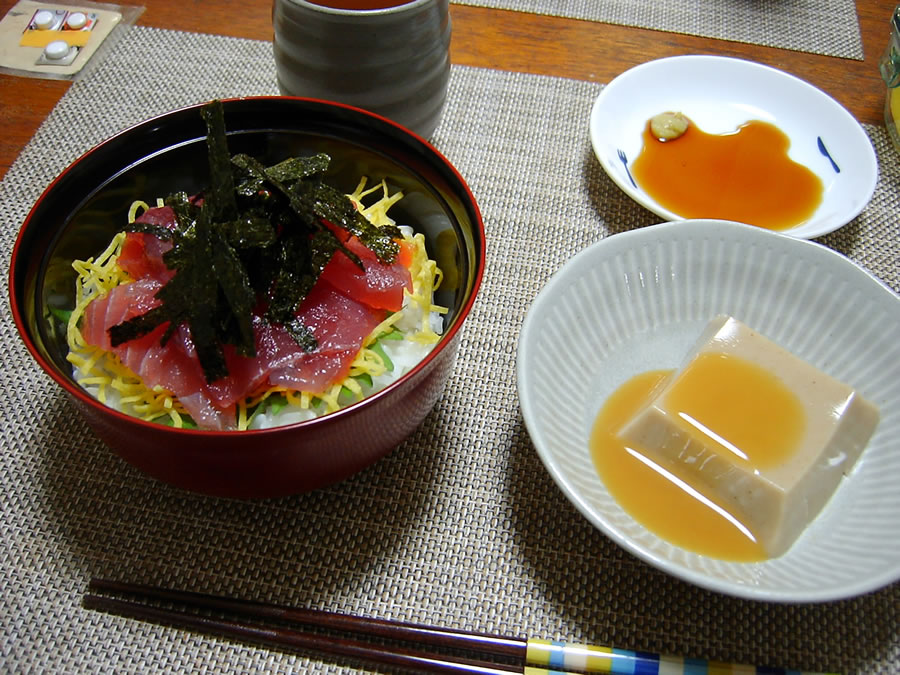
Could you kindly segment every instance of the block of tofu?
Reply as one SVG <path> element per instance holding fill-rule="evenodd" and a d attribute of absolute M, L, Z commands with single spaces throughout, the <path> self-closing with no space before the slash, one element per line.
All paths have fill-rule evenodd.
<path fill-rule="evenodd" d="M 624 424 L 618 436 L 629 446 L 635 448 L 719 504 L 747 528 L 772 558 L 784 554 L 824 506 L 844 476 L 851 470 L 878 424 L 878 409 L 849 386 L 830 377 L 733 318 L 719 315 L 709 324 L 680 369 L 660 385 L 643 408 Z"/>

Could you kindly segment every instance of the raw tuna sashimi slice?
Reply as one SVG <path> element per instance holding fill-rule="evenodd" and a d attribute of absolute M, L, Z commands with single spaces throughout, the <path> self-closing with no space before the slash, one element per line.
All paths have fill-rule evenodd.
<path fill-rule="evenodd" d="M 343 254 L 337 254 L 299 308 L 296 318 L 311 330 L 319 346 L 312 352 L 304 353 L 283 326 L 270 324 L 259 316 L 253 317 L 257 356 L 250 358 L 239 356 L 230 344 L 224 347 L 229 375 L 211 384 L 206 381 L 187 328 L 182 325 L 163 346 L 158 342 L 167 327 L 166 323 L 148 335 L 112 349 L 107 331 L 113 326 L 160 305 L 155 295 L 173 273 L 165 267 L 161 257 L 172 244 L 147 233 L 128 233 L 119 260 L 120 266 L 139 280 L 115 288 L 106 296 L 95 300 L 87 307 L 81 331 L 86 341 L 113 352 L 150 387 L 160 386 L 173 394 L 202 428 L 226 429 L 234 426 L 236 402 L 267 386 L 284 386 L 294 390 L 320 393 L 345 377 L 364 340 L 386 315 L 386 309 L 401 309 L 404 288 L 410 288 L 409 251 L 404 248 L 394 265 L 384 265 L 353 236 L 346 243 L 365 263 L 365 274 Z M 148 211 L 141 217 L 153 224 L 174 225 L 174 214 L 166 207 Z"/>
<path fill-rule="evenodd" d="M 375 310 L 340 293 L 326 281 L 320 280 L 301 304 L 297 315 L 298 319 L 311 330 L 318 343 L 317 349 L 310 353 L 296 352 L 291 356 L 289 350 L 291 338 L 283 328 L 275 326 L 268 347 L 274 347 L 274 352 L 262 355 L 275 365 L 269 377 L 269 383 L 317 393 L 325 391 L 330 384 L 347 376 L 353 359 L 360 349 L 364 340 L 385 316 L 382 310 Z"/>
<path fill-rule="evenodd" d="M 317 349 L 308 353 L 303 351 L 283 326 L 270 324 L 258 316 L 254 318 L 255 345 L 257 353 L 254 358 L 238 356 L 230 346 L 226 346 L 225 353 L 229 375 L 205 386 L 210 396 L 219 406 L 226 407 L 250 395 L 264 385 L 282 386 L 295 390 L 321 394 L 333 383 L 345 377 L 364 340 L 385 316 L 383 310 L 375 310 L 343 295 L 326 282 L 320 280 L 310 292 L 298 310 L 297 318 L 311 330 L 317 341 Z"/>
<path fill-rule="evenodd" d="M 265 351 L 262 347 L 267 340 L 272 327 L 259 316 L 253 316 L 253 322 L 257 356 L 250 358 L 238 355 L 232 345 L 225 345 L 224 352 L 228 374 L 227 376 L 206 385 L 212 399 L 221 407 L 227 407 L 252 394 L 265 384 L 272 366 L 264 356 Z M 295 341 L 293 345 L 294 350 L 300 350 Z"/>
<path fill-rule="evenodd" d="M 312 393 L 323 393 L 335 379 L 346 377 L 350 364 L 359 350 L 348 349 L 340 351 L 324 353 L 315 353 L 302 357 L 286 367 L 275 369 L 270 373 L 269 378 L 270 383 L 299 391 L 308 391 Z"/>
<path fill-rule="evenodd" d="M 174 210 L 169 206 L 160 206 L 148 209 L 135 218 L 135 222 L 149 225 L 153 225 L 175 230 L 177 224 L 177 219 Z"/>
<path fill-rule="evenodd" d="M 134 279 L 140 279 L 148 276 L 166 282 L 174 275 L 173 271 L 168 269 L 162 258 L 163 254 L 172 248 L 172 242 L 147 233 L 129 232 L 126 236 L 118 260 L 118 265 Z M 172 207 L 167 206 L 150 208 L 136 218 L 134 222 L 174 230 L 178 224 Z"/>
<path fill-rule="evenodd" d="M 165 283 L 174 276 L 174 271 L 169 269 L 163 261 L 163 254 L 172 248 L 173 244 L 154 235 L 145 233 L 129 232 L 124 239 L 118 260 L 118 265 L 134 279 L 152 278 Z"/>
<path fill-rule="evenodd" d="M 348 297 L 327 281 L 320 279 L 301 304 L 296 315 L 299 320 L 313 332 L 318 343 L 318 352 L 340 351 L 349 348 L 359 349 L 361 342 L 385 316 L 384 311 L 373 311 L 360 301 Z"/>
<path fill-rule="evenodd" d="M 192 342 L 189 329 L 181 325 L 152 361 L 145 361 L 141 374 L 142 378 L 155 382 L 175 395 L 200 428 L 220 430 L 233 429 L 236 422 L 234 401 L 219 404 L 209 387 Z"/>
<path fill-rule="evenodd" d="M 180 327 L 164 345 L 159 342 L 168 324 L 163 324 L 147 335 L 115 347 L 110 344 L 108 329 L 128 319 L 146 312 L 160 303 L 154 296 L 162 284 L 154 279 L 142 279 L 132 283 L 120 285 L 104 297 L 97 298 L 87 306 L 82 327 L 82 335 L 87 343 L 96 345 L 115 354 L 123 364 L 140 377 L 148 388 L 159 386 L 176 396 L 194 420 L 205 429 L 226 429 L 234 426 L 234 405 L 216 405 L 205 385 L 205 378 L 186 328 Z"/>
<path fill-rule="evenodd" d="M 86 341 L 112 351 L 150 387 L 158 385 L 173 393 L 192 414 L 210 418 L 209 405 L 230 414 L 236 401 L 249 395 L 264 382 L 317 393 L 324 391 L 331 383 L 346 376 L 352 361 L 365 339 L 384 316 L 383 312 L 373 310 L 341 294 L 325 282 L 317 284 L 301 306 L 297 318 L 311 329 L 318 342 L 318 348 L 310 353 L 303 352 L 284 328 L 256 319 L 258 353 L 255 358 L 239 357 L 230 348 L 226 351 L 230 375 L 210 385 L 206 383 L 187 330 L 181 327 L 164 346 L 159 343 L 165 324 L 144 337 L 114 348 L 109 344 L 108 328 L 158 305 L 154 295 L 161 285 L 154 280 L 140 280 L 116 288 L 104 298 L 98 298 L 88 306 L 83 332 Z"/>
<path fill-rule="evenodd" d="M 205 389 L 205 376 L 196 354 L 188 329 L 181 325 L 163 346 L 158 340 L 147 352 L 136 371 L 146 383 L 151 382 L 153 387 L 158 385 L 180 397 Z"/>
<path fill-rule="evenodd" d="M 355 237 L 350 237 L 344 244 L 348 249 L 359 257 L 365 269 L 361 270 L 349 257 L 340 251 L 336 252 L 324 269 L 320 278 L 328 282 L 345 295 L 373 308 L 398 311 L 402 308 L 404 288 L 412 291 L 412 282 L 408 268 L 410 256 L 405 248 L 411 245 L 401 241 L 401 254 L 394 263 L 387 265 L 381 262 L 373 252 L 366 247 Z"/>
<path fill-rule="evenodd" d="M 203 429 L 221 431 L 233 430 L 236 426 L 235 419 L 235 410 L 233 406 L 224 410 L 215 405 L 213 401 L 207 396 L 208 392 L 201 390 L 191 394 L 179 396 L 178 399 L 198 426 Z"/>
<path fill-rule="evenodd" d="M 98 346 L 108 351 L 112 349 L 107 329 L 121 322 L 144 313 L 161 304 L 154 296 L 163 284 L 157 280 L 148 278 L 115 287 L 106 296 L 95 299 L 86 307 L 82 325 L 82 334 L 87 343 Z"/>

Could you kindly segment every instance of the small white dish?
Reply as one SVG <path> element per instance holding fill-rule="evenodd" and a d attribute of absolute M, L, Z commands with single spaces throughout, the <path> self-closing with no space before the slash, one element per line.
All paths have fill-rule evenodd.
<path fill-rule="evenodd" d="M 682 112 L 706 132 L 716 134 L 732 132 L 743 123 L 754 119 L 772 123 L 788 136 L 791 142 L 789 158 L 806 166 L 822 179 L 824 187 L 822 203 L 811 218 L 782 233 L 801 238 L 814 238 L 840 228 L 859 214 L 872 197 L 878 176 L 877 160 L 869 137 L 849 112 L 824 92 L 799 78 L 768 66 L 735 58 L 700 55 L 688 55 L 665 58 L 641 64 L 619 75 L 602 90 L 593 105 L 589 126 L 592 145 L 600 164 L 613 181 L 630 197 L 665 220 L 683 220 L 681 216 L 662 207 L 633 181 L 628 168 L 643 146 L 642 134 L 648 119 L 663 111 Z"/>
<path fill-rule="evenodd" d="M 823 602 L 868 592 L 900 579 L 900 347 L 900 297 L 847 258 L 819 244 L 743 224 L 706 220 L 689 220 L 652 226 L 611 236 L 576 254 L 541 290 L 528 312 L 520 334 L 517 358 L 518 391 L 523 418 L 540 458 L 565 495 L 590 522 L 621 546 L 648 563 L 690 583 L 733 596 L 776 602 Z M 645 529 L 611 497 L 592 462 L 588 441 L 594 420 L 605 399 L 628 378 L 645 370 L 677 367 L 710 319 L 719 314 L 731 314 L 811 364 L 856 388 L 880 408 L 881 420 L 864 453 L 825 507 L 785 555 L 759 563 L 724 562 L 678 548 Z"/>

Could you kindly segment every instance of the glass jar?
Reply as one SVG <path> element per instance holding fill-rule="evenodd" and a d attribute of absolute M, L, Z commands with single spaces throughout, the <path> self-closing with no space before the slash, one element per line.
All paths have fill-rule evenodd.
<path fill-rule="evenodd" d="M 900 5 L 898 5 L 893 12 L 891 19 L 891 34 L 888 46 L 884 53 L 880 62 L 881 75 L 887 87 L 884 115 L 887 129 L 895 147 L 900 151 L 900 102 Z"/>

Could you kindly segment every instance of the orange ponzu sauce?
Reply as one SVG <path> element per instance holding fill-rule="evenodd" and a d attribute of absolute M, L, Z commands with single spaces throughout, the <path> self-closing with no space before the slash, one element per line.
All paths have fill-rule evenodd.
<path fill-rule="evenodd" d="M 720 559 L 745 562 L 768 559 L 768 554 L 740 518 L 708 490 L 679 475 L 676 467 L 659 465 L 637 448 L 629 447 L 616 435 L 623 425 L 647 403 L 673 371 L 657 370 L 639 374 L 625 383 L 607 400 L 596 418 L 590 440 L 590 448 L 595 466 L 610 493 L 629 514 L 660 537 L 681 548 Z M 796 448 L 804 429 L 803 411 L 795 395 L 777 382 L 774 376 L 755 364 L 738 358 L 703 355 L 689 367 L 666 397 L 666 409 L 685 412 L 711 429 L 728 430 L 728 442 L 745 452 L 747 460 L 760 468 L 776 464 Z"/>
<path fill-rule="evenodd" d="M 766 469 L 780 465 L 794 453 L 804 437 L 806 414 L 798 397 L 771 372 L 748 360 L 732 355 L 707 351 L 695 358 L 683 372 L 665 398 L 665 405 L 680 421 L 687 417 L 709 429 L 722 434 L 722 439 L 729 445 L 720 447 L 734 463 L 758 469 Z"/>
<path fill-rule="evenodd" d="M 782 131 L 770 123 L 754 120 L 739 127 L 735 132 L 720 135 L 706 133 L 691 123 L 684 134 L 674 140 L 662 141 L 652 136 L 649 121 L 643 133 L 643 148 L 631 167 L 635 182 L 663 207 L 685 218 L 711 218 L 738 221 L 773 230 L 783 230 L 802 223 L 813 214 L 821 202 L 824 188 L 821 179 L 808 168 L 791 160 L 787 154 L 790 141 Z"/>

